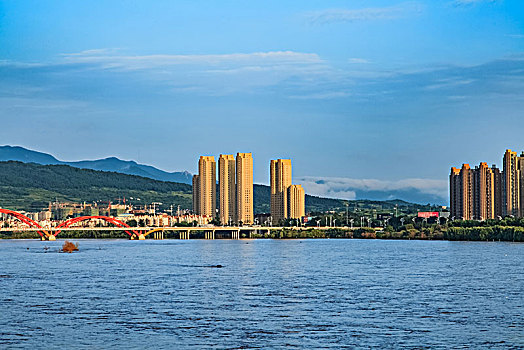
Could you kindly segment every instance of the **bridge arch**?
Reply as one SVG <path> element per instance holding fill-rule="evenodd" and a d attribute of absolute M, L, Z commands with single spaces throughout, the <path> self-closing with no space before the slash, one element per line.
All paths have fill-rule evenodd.
<path fill-rule="evenodd" d="M 164 231 L 164 227 L 158 227 L 160 228 L 156 228 L 149 231 L 143 234 L 144 238 L 145 237 L 150 234 L 155 232 Z"/>
<path fill-rule="evenodd" d="M 115 218 L 106 216 L 80 216 L 82 217 L 77 217 L 66 220 L 56 227 L 56 229 L 67 228 L 76 223 L 93 219 L 98 219 L 103 220 L 112 224 L 118 227 L 131 230 L 124 230 L 130 236 L 137 236 L 141 234 L 135 230 L 132 230 L 130 226 L 123 222 Z M 57 229 L 54 234 L 55 237 L 62 231 Z"/>
<path fill-rule="evenodd" d="M 18 212 L 6 209 L 0 208 L 0 213 L 3 213 L 14 217 L 23 222 L 31 227 L 42 229 L 41 231 L 37 231 L 40 236 L 43 237 L 47 237 L 51 235 L 41 227 L 37 222 Z"/>

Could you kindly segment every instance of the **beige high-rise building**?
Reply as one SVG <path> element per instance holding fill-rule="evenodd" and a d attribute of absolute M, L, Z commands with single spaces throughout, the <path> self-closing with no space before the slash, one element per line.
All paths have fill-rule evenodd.
<path fill-rule="evenodd" d="M 219 215 L 220 221 L 224 226 L 236 222 L 235 216 L 236 212 L 236 187 L 235 178 L 236 174 L 235 167 L 236 164 L 234 155 L 225 155 L 221 154 L 219 158 Z"/>
<path fill-rule="evenodd" d="M 253 198 L 253 159 L 251 153 L 237 153 L 236 160 L 236 222 L 239 224 L 253 224 L 254 219 Z"/>
<path fill-rule="evenodd" d="M 488 167 L 487 163 L 482 162 L 479 166 L 474 168 L 473 175 L 473 219 L 482 220 L 491 219 L 495 218 L 495 179 L 491 168 Z"/>
<path fill-rule="evenodd" d="M 452 167 L 449 179 L 450 197 L 450 213 L 451 217 L 458 218 L 462 216 L 461 211 L 462 213 L 462 206 L 463 200 L 461 188 L 460 173 L 460 169 Z"/>
<path fill-rule="evenodd" d="M 287 195 L 288 199 L 288 218 L 293 219 L 299 219 L 305 216 L 305 192 L 301 185 L 292 185 L 288 187 Z"/>
<path fill-rule="evenodd" d="M 524 152 L 519 156 L 508 148 L 504 153 L 502 173 L 494 164 L 490 169 L 486 163 L 482 163 L 474 169 L 470 169 L 469 165 L 464 164 L 462 169 L 451 168 L 450 181 L 450 194 L 451 216 L 460 219 L 468 220 L 472 219 L 481 220 L 507 216 L 524 217 Z"/>
<path fill-rule="evenodd" d="M 516 217 L 521 216 L 521 210 L 520 206 L 521 202 L 520 185 L 521 176 L 520 169 L 521 157 L 517 157 L 517 153 L 508 149 L 505 153 L 503 159 L 503 211 L 503 215 L 512 215 Z"/>
<path fill-rule="evenodd" d="M 199 162 L 198 187 L 198 210 L 197 214 L 210 216 L 215 219 L 216 213 L 216 163 L 213 156 L 201 156 Z"/>
<path fill-rule="evenodd" d="M 280 225 L 284 219 L 298 219 L 305 216 L 305 192 L 301 185 L 292 185 L 292 168 L 290 159 L 278 159 L 270 161 L 270 181 L 271 191 L 270 204 L 272 223 L 276 225 Z"/>
<path fill-rule="evenodd" d="M 519 174 L 519 182 L 520 204 L 519 202 L 520 210 L 519 217 L 524 217 L 524 152 L 521 152 L 521 154 L 517 159 L 517 166 Z"/>
<path fill-rule="evenodd" d="M 492 171 L 494 179 L 494 211 L 495 209 L 494 216 L 495 218 L 503 216 L 503 195 L 502 184 L 503 180 L 502 173 L 496 166 L 497 165 L 492 165 L 491 171 Z"/>
<path fill-rule="evenodd" d="M 463 164 L 462 169 L 451 168 L 450 181 L 450 194 L 451 216 L 457 219 L 470 220 L 474 219 L 479 220 L 493 219 L 500 214 L 501 193 L 500 192 L 500 170 L 495 167 L 489 168 L 487 164 L 483 162 L 472 170 L 468 164 Z"/>
<path fill-rule="evenodd" d="M 200 195 L 199 188 L 199 176 L 197 175 L 193 175 L 192 180 L 192 193 L 193 213 L 199 215 L 200 213 L 200 208 L 199 199 Z"/>
<path fill-rule="evenodd" d="M 450 194 L 451 216 L 457 219 L 468 220 L 472 219 L 473 211 L 473 206 L 472 171 L 469 164 L 464 164 L 460 170 L 456 168 L 451 168 L 450 181 Z"/>
<path fill-rule="evenodd" d="M 270 210 L 273 224 L 279 224 L 279 222 L 287 218 L 288 218 L 288 199 L 287 201 L 288 188 L 292 183 L 292 168 L 290 159 L 279 159 L 270 161 L 270 189 L 271 193 L 270 198 Z"/>

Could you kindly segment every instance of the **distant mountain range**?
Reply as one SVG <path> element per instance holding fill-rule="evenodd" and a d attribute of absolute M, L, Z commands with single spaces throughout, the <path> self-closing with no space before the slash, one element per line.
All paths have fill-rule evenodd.
<path fill-rule="evenodd" d="M 167 172 L 148 165 L 139 164 L 134 161 L 126 161 L 113 157 L 95 160 L 89 160 L 70 162 L 61 161 L 49 154 L 31 150 L 22 147 L 5 145 L 7 146 L 0 146 L 0 161 L 18 161 L 26 163 L 34 163 L 44 165 L 67 165 L 77 168 L 121 173 L 130 175 L 134 175 L 151 178 L 156 180 L 191 184 L 192 174 L 186 171 L 180 172 Z"/>

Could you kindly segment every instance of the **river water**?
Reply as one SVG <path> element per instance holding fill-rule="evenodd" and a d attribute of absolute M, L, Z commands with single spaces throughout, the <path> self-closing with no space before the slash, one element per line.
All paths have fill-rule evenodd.
<path fill-rule="evenodd" d="M 462 348 L 511 349 L 524 348 L 524 244 L 467 242 L 356 240 L 200 240 L 178 241 L 77 240 L 80 251 L 72 254 L 56 253 L 63 242 L 46 242 L 23 240 L 0 240 L 0 348 L 93 349 L 120 348 L 124 349 L 245 348 L 424 348 L 433 349 Z"/>

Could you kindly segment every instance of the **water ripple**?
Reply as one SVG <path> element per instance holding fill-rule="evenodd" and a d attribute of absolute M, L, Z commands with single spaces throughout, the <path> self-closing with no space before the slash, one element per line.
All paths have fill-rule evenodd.
<path fill-rule="evenodd" d="M 387 348 L 429 349 L 468 348 L 510 349 L 524 348 L 524 274 L 524 244 L 488 243 L 357 240 L 250 241 L 248 245 L 241 241 L 165 241 L 79 240 L 80 252 L 72 254 L 43 254 L 44 243 L 33 241 L 0 241 L 0 348 L 120 348 L 125 349 L 220 348 L 243 349 L 272 348 Z M 46 242 L 50 252 L 59 250 L 60 242 Z"/>

